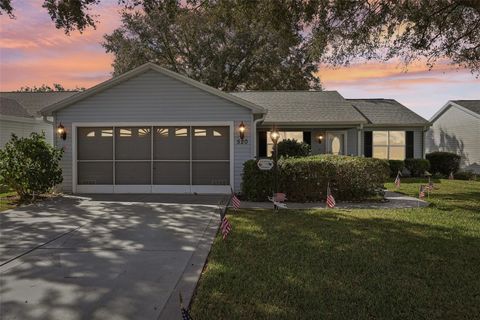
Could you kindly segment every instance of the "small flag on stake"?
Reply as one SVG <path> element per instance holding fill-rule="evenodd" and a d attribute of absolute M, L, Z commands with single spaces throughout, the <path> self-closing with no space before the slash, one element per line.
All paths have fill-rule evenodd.
<path fill-rule="evenodd" d="M 241 202 L 238 198 L 235 193 L 232 192 L 232 194 L 231 203 L 235 211 L 239 209 L 241 204 Z"/>
<path fill-rule="evenodd" d="M 400 176 L 401 174 L 399 170 L 395 179 L 394 183 L 396 187 L 396 188 L 400 188 L 401 180 L 400 181 Z"/>
<path fill-rule="evenodd" d="M 420 185 L 419 192 L 419 199 L 421 199 L 425 198 L 425 189 L 426 189 L 424 185 Z"/>
<path fill-rule="evenodd" d="M 430 177 L 429 176 L 428 189 L 429 191 L 433 191 L 434 189 L 434 183 L 432 182 Z"/>
<path fill-rule="evenodd" d="M 223 213 L 221 217 L 221 223 L 220 227 L 222 234 L 223 239 L 225 240 L 232 228 L 232 227 L 225 213 Z"/>
<path fill-rule="evenodd" d="M 452 171 L 449 176 L 448 179 L 450 180 L 454 180 L 454 176 L 453 171 Z"/>
<path fill-rule="evenodd" d="M 328 182 L 327 187 L 327 194 L 326 203 L 327 207 L 332 208 L 334 208 L 336 204 L 335 200 L 331 192 L 330 187 Z"/>

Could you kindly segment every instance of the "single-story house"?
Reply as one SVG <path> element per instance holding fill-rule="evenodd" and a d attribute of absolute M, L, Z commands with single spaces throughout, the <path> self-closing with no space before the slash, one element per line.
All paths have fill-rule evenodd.
<path fill-rule="evenodd" d="M 41 112 L 44 116 L 53 117 L 55 127 L 64 130 L 65 135 L 55 135 L 55 145 L 65 150 L 62 164 L 64 179 L 62 188 L 65 192 L 84 193 L 225 193 L 240 189 L 243 164 L 248 159 L 267 156 L 272 147 L 268 131 L 278 130 L 283 138 L 293 138 L 311 144 L 314 153 L 327 153 L 395 159 L 424 156 L 424 133 L 428 128 L 428 122 L 394 100 L 380 99 L 362 99 L 346 100 L 336 91 L 274 91 L 226 93 L 151 63 L 147 63 L 133 70 L 44 108 Z"/>
<path fill-rule="evenodd" d="M 447 102 L 429 121 L 433 124 L 426 134 L 426 152 L 443 151 L 455 153 L 461 156 L 461 168 L 465 170 L 480 173 L 480 100 L 453 100 Z"/>
<path fill-rule="evenodd" d="M 47 106 L 64 99 L 76 93 L 77 92 L 0 92 L 0 149 L 10 140 L 12 132 L 20 137 L 24 137 L 29 136 L 31 132 L 45 133 L 47 141 L 53 144 L 53 128 L 52 124 L 53 118 L 45 118 L 38 112 Z"/>

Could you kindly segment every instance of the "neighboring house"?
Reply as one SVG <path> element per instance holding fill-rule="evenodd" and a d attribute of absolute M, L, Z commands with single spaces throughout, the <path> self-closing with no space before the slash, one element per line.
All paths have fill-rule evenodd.
<path fill-rule="evenodd" d="M 53 128 L 51 122 L 54 118 L 44 119 L 39 112 L 42 108 L 66 98 L 77 92 L 0 92 L 0 149 L 10 140 L 12 132 L 20 137 L 24 137 L 28 136 L 33 132 L 40 133 L 44 131 L 48 142 L 53 143 Z"/>
<path fill-rule="evenodd" d="M 456 153 L 462 157 L 461 168 L 465 170 L 472 171 L 480 173 L 480 100 L 453 100 L 446 103 L 431 119 L 432 126 L 426 135 L 426 148 L 427 152 L 440 151 L 444 151 Z"/>
<path fill-rule="evenodd" d="M 61 165 L 63 169 L 63 191 L 78 193 L 145 193 L 154 192 L 177 193 L 229 193 L 231 189 L 239 191 L 244 161 L 266 155 L 271 148 L 268 131 L 279 130 L 283 138 L 294 138 L 311 144 L 314 153 L 327 153 L 400 159 L 407 157 L 423 157 L 423 132 L 430 125 L 427 121 L 393 100 L 346 100 L 338 92 L 292 91 L 248 92 L 226 93 L 150 63 L 148 63 L 78 94 L 48 106 L 40 112 L 45 116 L 54 117 L 55 127 L 62 125 L 66 131 L 65 140 L 55 134 L 55 145 L 65 150 Z M 244 139 L 240 139 L 240 129 L 245 126 Z"/>

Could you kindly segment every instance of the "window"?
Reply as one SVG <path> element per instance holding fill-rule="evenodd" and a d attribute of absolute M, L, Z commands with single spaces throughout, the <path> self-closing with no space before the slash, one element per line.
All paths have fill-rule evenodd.
<path fill-rule="evenodd" d="M 278 142 L 282 141 L 283 140 L 295 140 L 299 142 L 303 142 L 303 131 L 279 131 L 280 138 L 279 136 Z M 273 142 L 270 137 L 271 131 L 267 132 L 267 156 L 273 155 L 272 154 L 273 148 Z"/>
<path fill-rule="evenodd" d="M 406 140 L 406 136 L 405 131 L 373 131 L 372 135 L 373 145 L 373 151 L 372 155 L 374 158 L 396 160 L 405 160 Z"/>

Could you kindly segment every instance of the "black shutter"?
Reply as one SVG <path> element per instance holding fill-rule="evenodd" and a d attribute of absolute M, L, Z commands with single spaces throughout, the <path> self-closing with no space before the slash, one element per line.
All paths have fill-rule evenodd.
<path fill-rule="evenodd" d="M 265 131 L 259 131 L 258 134 L 258 157 L 266 157 L 267 155 L 267 132 Z"/>
<path fill-rule="evenodd" d="M 304 142 L 309 145 L 311 146 L 311 132 L 309 131 L 304 131 L 303 134 L 303 142 Z"/>
<path fill-rule="evenodd" d="M 372 131 L 365 131 L 364 134 L 364 156 L 367 157 L 372 157 L 372 144 L 373 138 Z"/>
<path fill-rule="evenodd" d="M 406 158 L 414 158 L 414 132 L 412 131 L 406 131 Z"/>

